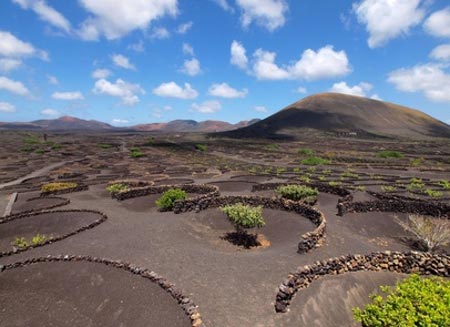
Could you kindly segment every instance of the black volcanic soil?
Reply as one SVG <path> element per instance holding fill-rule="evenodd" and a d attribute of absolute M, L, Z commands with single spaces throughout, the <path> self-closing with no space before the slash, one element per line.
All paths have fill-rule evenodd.
<path fill-rule="evenodd" d="M 9 327 L 18 326 L 56 326 L 60 327 L 113 326 L 128 326 L 133 327 L 156 326 L 191 327 L 190 320 L 172 297 L 159 286 L 148 280 L 124 270 L 98 263 L 80 262 L 51 262 L 49 263 L 40 263 L 5 271 L 0 274 L 0 326 Z"/>
<path fill-rule="evenodd" d="M 33 210 L 40 210 L 53 207 L 56 205 L 60 205 L 66 202 L 65 198 L 57 197 L 45 197 L 41 198 L 33 198 L 26 200 L 20 200 L 13 204 L 12 214 Z"/>

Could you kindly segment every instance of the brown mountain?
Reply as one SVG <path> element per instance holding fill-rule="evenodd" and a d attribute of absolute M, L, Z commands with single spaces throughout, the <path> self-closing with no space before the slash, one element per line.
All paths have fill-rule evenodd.
<path fill-rule="evenodd" d="M 93 120 L 85 120 L 70 116 L 64 116 L 56 119 L 42 120 L 31 121 L 31 124 L 35 125 L 47 130 L 104 130 L 113 129 L 114 127 L 108 124 L 99 121 Z"/>
<path fill-rule="evenodd" d="M 329 132 L 346 133 L 361 135 L 394 136 L 420 138 L 425 136 L 442 137 L 450 137 L 450 126 L 420 111 L 391 103 L 355 96 L 333 93 L 325 93 L 310 96 L 290 105 L 271 116 L 252 125 L 230 132 L 221 133 L 223 135 L 233 137 L 295 137 L 304 132 L 306 128 Z"/>
<path fill-rule="evenodd" d="M 249 121 L 242 121 L 236 124 L 231 124 L 226 122 L 210 120 L 198 122 L 193 120 L 176 120 L 166 123 L 154 123 L 137 125 L 130 128 L 132 129 L 141 131 L 164 132 L 217 132 L 233 130 L 239 128 L 248 126 L 258 121 L 258 119 L 254 119 Z"/>

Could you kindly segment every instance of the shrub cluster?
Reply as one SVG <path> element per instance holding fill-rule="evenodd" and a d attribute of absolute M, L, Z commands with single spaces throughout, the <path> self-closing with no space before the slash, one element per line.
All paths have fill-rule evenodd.
<path fill-rule="evenodd" d="M 305 159 L 301 160 L 301 164 L 306 165 L 321 165 L 330 164 L 331 162 L 330 160 L 315 156 L 312 156 Z"/>
<path fill-rule="evenodd" d="M 301 155 L 309 156 L 313 156 L 315 154 L 314 150 L 313 150 L 309 148 L 302 148 L 298 150 L 298 153 Z"/>
<path fill-rule="evenodd" d="M 403 154 L 397 151 L 393 151 L 387 150 L 386 151 L 382 151 L 377 153 L 377 156 L 381 158 L 403 158 L 404 156 Z"/>
<path fill-rule="evenodd" d="M 225 213 L 228 218 L 235 226 L 238 231 L 242 228 L 258 228 L 262 227 L 266 224 L 262 215 L 262 206 L 253 207 L 239 203 L 239 204 L 229 205 L 220 208 L 221 211 Z"/>
<path fill-rule="evenodd" d="M 450 282 L 438 277 L 426 278 L 422 278 L 417 275 L 413 275 L 397 284 L 395 288 L 382 286 L 381 289 L 385 296 L 377 295 L 372 295 L 372 303 L 368 304 L 364 309 L 357 308 L 353 310 L 355 319 L 360 322 L 365 326 L 375 327 L 396 326 L 406 327 L 425 326 L 435 327 L 446 326 L 450 326 Z"/>
<path fill-rule="evenodd" d="M 201 151 L 201 152 L 205 152 L 207 150 L 207 146 L 204 144 L 196 144 L 195 147 L 195 149 Z"/>
<path fill-rule="evenodd" d="M 319 193 L 317 189 L 302 185 L 293 184 L 291 185 L 280 186 L 276 189 L 276 193 L 280 194 L 283 197 L 292 200 L 296 201 L 308 198 L 317 196 Z"/>
<path fill-rule="evenodd" d="M 187 196 L 185 191 L 184 191 L 180 189 L 172 188 L 163 193 L 161 197 L 155 202 L 159 209 L 163 211 L 168 211 L 173 209 L 173 206 L 176 200 L 185 200 Z"/>
<path fill-rule="evenodd" d="M 77 183 L 69 182 L 56 182 L 52 183 L 49 183 L 42 185 L 41 190 L 41 192 L 50 192 L 68 189 L 74 188 L 78 186 L 78 184 Z"/>
<path fill-rule="evenodd" d="M 116 183 L 109 185 L 106 189 L 108 192 L 112 193 L 116 193 L 125 192 L 129 191 L 129 187 L 125 184 L 121 183 Z"/>
<path fill-rule="evenodd" d="M 131 150 L 131 154 L 130 154 L 132 158 L 139 158 L 144 156 L 144 155 L 138 147 L 133 147 L 129 150 Z"/>

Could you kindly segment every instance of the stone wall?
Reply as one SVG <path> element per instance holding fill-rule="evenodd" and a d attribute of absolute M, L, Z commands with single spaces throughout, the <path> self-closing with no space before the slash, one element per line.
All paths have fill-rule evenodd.
<path fill-rule="evenodd" d="M 242 196 L 222 196 L 218 197 L 206 197 L 189 201 L 180 201 L 175 203 L 174 210 L 175 214 L 191 211 L 199 212 L 208 208 L 215 208 L 227 205 L 241 203 L 253 206 L 263 206 L 264 208 L 289 211 L 292 211 L 311 220 L 316 227 L 316 229 L 311 232 L 303 234 L 298 245 L 298 253 L 304 253 L 316 247 L 320 246 L 326 230 L 326 220 L 323 214 L 316 209 L 301 203 L 289 200 L 273 198 Z"/>
<path fill-rule="evenodd" d="M 152 271 L 119 261 L 115 261 L 107 259 L 88 256 L 63 255 L 57 256 L 49 256 L 29 259 L 24 261 L 6 265 L 0 265 L 0 273 L 3 271 L 20 268 L 28 265 L 46 262 L 59 262 L 63 261 L 68 262 L 77 262 L 82 261 L 107 265 L 111 267 L 125 270 L 131 273 L 148 279 L 157 284 L 174 298 L 178 303 L 186 314 L 190 319 L 193 327 L 205 327 L 197 306 L 179 289 L 172 283 Z"/>
<path fill-rule="evenodd" d="M 337 275 L 349 272 L 364 271 L 388 271 L 407 274 L 414 273 L 422 275 L 436 275 L 446 277 L 450 277 L 450 256 L 418 252 L 406 252 L 406 253 L 386 251 L 387 252 L 378 252 L 366 255 L 353 255 L 343 256 L 322 261 L 313 265 L 300 267 L 287 278 L 279 287 L 275 302 L 275 308 L 276 312 L 287 312 L 292 299 L 297 292 L 301 289 L 306 288 L 315 280 L 326 275 Z"/>
<path fill-rule="evenodd" d="M 51 195 L 56 195 L 65 194 L 82 191 L 88 190 L 88 185 L 78 185 L 78 186 L 70 188 L 66 188 L 64 189 L 51 191 L 45 192 L 41 192 L 40 196 L 43 197 Z"/>
<path fill-rule="evenodd" d="M 273 190 L 277 189 L 279 186 L 292 185 L 305 185 L 310 187 L 315 188 L 320 192 L 333 194 L 337 195 L 341 197 L 347 197 L 351 196 L 351 192 L 344 188 L 330 185 L 322 183 L 310 183 L 288 182 L 282 183 L 265 183 L 252 186 L 252 192 L 260 191 Z"/>

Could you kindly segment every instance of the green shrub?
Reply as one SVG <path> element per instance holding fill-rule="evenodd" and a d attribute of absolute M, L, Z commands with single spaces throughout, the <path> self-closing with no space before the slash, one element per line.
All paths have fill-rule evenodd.
<path fill-rule="evenodd" d="M 439 191 L 430 189 L 426 189 L 422 192 L 426 195 L 430 197 L 436 198 L 444 196 L 443 195 L 443 193 Z"/>
<path fill-rule="evenodd" d="M 264 218 L 262 216 L 262 206 L 254 207 L 238 203 L 239 204 L 229 205 L 220 208 L 221 211 L 225 213 L 228 218 L 235 226 L 238 232 L 242 230 L 242 228 L 259 228 L 264 226 L 265 224 Z"/>
<path fill-rule="evenodd" d="M 104 143 L 99 143 L 97 146 L 102 149 L 109 149 L 113 147 L 113 145 Z"/>
<path fill-rule="evenodd" d="M 203 144 L 196 144 L 195 147 L 195 149 L 202 152 L 206 152 L 207 150 L 207 145 Z"/>
<path fill-rule="evenodd" d="M 396 192 L 397 190 L 398 189 L 394 186 L 391 186 L 387 185 L 385 186 L 381 186 L 381 190 L 384 192 L 390 193 L 391 192 Z"/>
<path fill-rule="evenodd" d="M 442 180 L 438 182 L 438 185 L 442 187 L 442 188 L 446 190 L 450 190 L 450 181 Z"/>
<path fill-rule="evenodd" d="M 45 153 L 46 152 L 42 149 L 38 149 L 34 152 L 37 154 L 41 154 L 41 155 Z"/>
<path fill-rule="evenodd" d="M 23 139 L 23 142 L 26 144 L 34 145 L 36 144 L 40 144 L 41 142 L 39 138 L 35 136 L 28 136 Z"/>
<path fill-rule="evenodd" d="M 314 150 L 313 150 L 309 148 L 301 148 L 303 149 L 299 149 L 298 152 L 301 155 L 309 156 L 313 156 L 315 154 Z"/>
<path fill-rule="evenodd" d="M 411 166 L 413 167 L 417 167 L 421 165 L 423 161 L 423 158 L 415 158 L 417 159 L 412 159 L 410 163 Z"/>
<path fill-rule="evenodd" d="M 276 174 L 278 175 L 286 172 L 287 170 L 286 168 L 282 167 L 278 167 L 276 170 Z"/>
<path fill-rule="evenodd" d="M 306 165 L 321 165 L 330 164 L 331 162 L 330 160 L 319 157 L 313 156 L 312 156 L 305 159 L 301 160 L 301 164 Z"/>
<path fill-rule="evenodd" d="M 305 183 L 310 183 L 311 181 L 310 175 L 309 177 L 306 173 L 306 175 L 302 175 L 298 177 L 299 180 Z"/>
<path fill-rule="evenodd" d="M 386 151 L 382 151 L 377 153 L 377 156 L 381 158 L 403 158 L 404 156 L 403 154 L 397 151 L 393 151 L 387 150 Z"/>
<path fill-rule="evenodd" d="M 51 147 L 52 150 L 58 150 L 62 148 L 62 145 L 60 144 L 53 144 Z"/>
<path fill-rule="evenodd" d="M 41 190 L 41 192 L 49 192 L 62 190 L 74 188 L 78 186 L 78 184 L 77 183 L 69 182 L 56 182 L 52 183 L 49 183 L 42 185 Z"/>
<path fill-rule="evenodd" d="M 342 172 L 341 177 L 346 178 L 351 178 L 358 179 L 359 177 L 359 175 L 351 171 L 347 171 L 343 173 Z"/>
<path fill-rule="evenodd" d="M 324 169 L 323 171 L 322 169 L 322 174 L 326 175 L 330 175 L 332 173 L 331 169 Z"/>
<path fill-rule="evenodd" d="M 396 284 L 396 288 L 392 287 L 381 286 L 381 290 L 384 296 L 378 295 L 371 295 L 372 303 L 368 304 L 364 309 L 357 308 L 353 310 L 355 319 L 363 324 L 363 326 L 378 327 L 394 326 L 403 327 L 414 327 L 419 326 L 428 327 L 435 327 L 450 326 L 450 282 L 438 277 L 422 278 L 417 275 L 413 275 Z"/>
<path fill-rule="evenodd" d="M 274 144 L 267 144 L 264 148 L 268 150 L 277 150 L 281 147 L 277 144 L 273 143 Z"/>
<path fill-rule="evenodd" d="M 131 150 L 131 152 L 130 156 L 133 158 L 139 158 L 144 156 L 144 155 L 138 147 L 133 147 L 129 149 Z"/>
<path fill-rule="evenodd" d="M 36 245 L 43 244 L 46 240 L 47 242 L 47 236 L 45 235 L 38 234 L 34 236 L 33 235 L 31 242 L 32 245 Z M 51 240 L 51 237 L 50 238 Z"/>
<path fill-rule="evenodd" d="M 180 189 L 178 189 L 172 188 L 174 189 L 170 189 L 163 193 L 161 197 L 155 202 L 159 209 L 164 211 L 168 211 L 172 209 L 175 202 L 175 201 L 180 200 L 185 200 L 186 198 L 186 192 Z"/>
<path fill-rule="evenodd" d="M 125 184 L 121 183 L 116 183 L 109 185 L 106 189 L 108 192 L 112 193 L 116 193 L 125 192 L 129 191 L 129 187 Z"/>
<path fill-rule="evenodd" d="M 291 184 L 291 185 L 280 186 L 276 189 L 276 193 L 280 194 L 283 197 L 292 200 L 297 201 L 303 199 L 317 196 L 319 193 L 317 189 L 302 185 Z"/>
<path fill-rule="evenodd" d="M 146 146 L 153 146 L 155 143 L 155 138 L 153 137 L 149 137 L 145 143 L 143 144 Z"/>
<path fill-rule="evenodd" d="M 16 237 L 14 241 L 10 244 L 20 249 L 26 248 L 28 245 L 28 244 L 24 237 Z"/>
<path fill-rule="evenodd" d="M 410 184 L 407 187 L 408 192 L 409 191 L 412 191 L 422 189 L 426 186 L 425 185 L 422 181 L 422 179 L 418 178 L 413 178 L 410 180 Z"/>
<path fill-rule="evenodd" d="M 342 183 L 338 181 L 329 181 L 328 185 L 329 184 L 331 186 L 340 186 Z"/>

